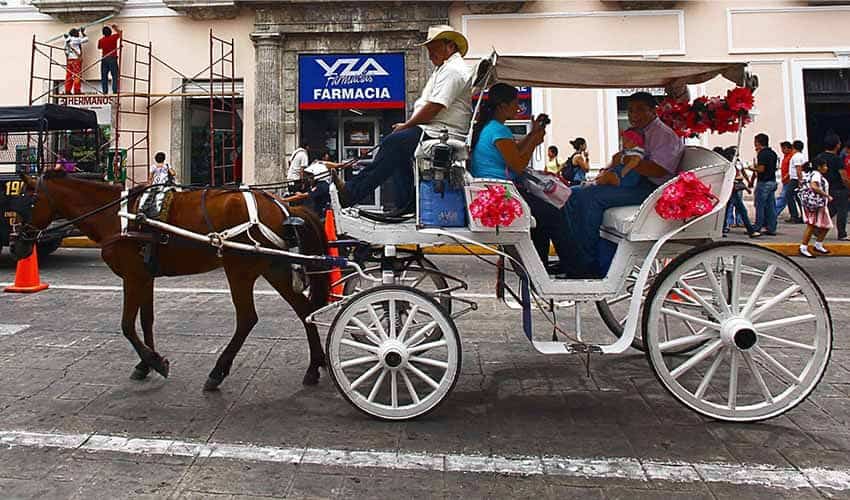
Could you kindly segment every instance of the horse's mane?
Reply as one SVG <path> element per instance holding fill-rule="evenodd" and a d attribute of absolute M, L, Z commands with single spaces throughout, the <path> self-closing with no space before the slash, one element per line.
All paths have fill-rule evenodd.
<path fill-rule="evenodd" d="M 119 191 L 122 189 L 120 185 L 97 180 L 84 178 L 62 171 L 49 170 L 43 173 L 43 180 L 58 180 L 63 179 L 72 180 L 77 183 L 80 183 L 87 186 L 95 188 L 108 188 L 112 190 Z"/>

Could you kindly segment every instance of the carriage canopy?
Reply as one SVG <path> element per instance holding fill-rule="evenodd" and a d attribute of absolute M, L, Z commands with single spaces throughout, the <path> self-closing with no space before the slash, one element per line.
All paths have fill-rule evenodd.
<path fill-rule="evenodd" d="M 49 104 L 33 106 L 18 106 L 0 107 L 0 132 L 17 132 L 61 130 L 89 130 L 98 128 L 97 117 L 94 111 L 85 109 Z"/>
<path fill-rule="evenodd" d="M 495 64 L 489 82 L 501 82 L 516 86 L 567 88 L 631 88 L 666 87 L 675 84 L 701 84 L 719 75 L 739 86 L 752 85 L 747 76 L 746 63 L 734 62 L 717 62 L 707 63 L 683 61 L 663 61 L 568 57 L 504 56 L 494 54 Z M 485 62 L 479 69 L 479 75 L 490 65 Z"/>

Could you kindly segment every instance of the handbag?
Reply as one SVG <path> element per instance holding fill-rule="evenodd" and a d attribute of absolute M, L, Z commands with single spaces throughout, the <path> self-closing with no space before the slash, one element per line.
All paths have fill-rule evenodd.
<path fill-rule="evenodd" d="M 816 211 L 826 206 L 827 204 L 827 198 L 811 189 L 811 176 L 806 176 L 805 183 L 799 190 L 799 197 L 801 204 L 806 211 Z"/>
<path fill-rule="evenodd" d="M 523 177 L 523 184 L 527 192 L 534 196 L 543 200 L 559 209 L 565 205 L 572 192 L 569 186 L 558 176 L 545 172 L 533 171 L 535 172 L 526 171 Z"/>

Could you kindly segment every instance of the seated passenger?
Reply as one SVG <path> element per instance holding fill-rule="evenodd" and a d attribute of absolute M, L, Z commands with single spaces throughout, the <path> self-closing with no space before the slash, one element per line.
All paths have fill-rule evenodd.
<path fill-rule="evenodd" d="M 675 132 L 658 118 L 655 111 L 655 97 L 645 92 L 638 92 L 630 96 L 628 106 L 628 116 L 631 126 L 641 131 L 645 139 L 645 155 L 633 169 L 641 176 L 637 185 L 629 187 L 609 185 L 594 185 L 575 191 L 565 206 L 567 226 L 567 243 L 573 259 L 567 262 L 568 266 L 562 268 L 570 278 L 597 278 L 603 275 L 599 264 L 598 247 L 604 211 L 610 208 L 640 204 L 659 186 L 674 176 L 677 172 L 685 146 Z M 618 163 L 616 156 L 613 162 Z"/>
<path fill-rule="evenodd" d="M 623 143 L 623 149 L 615 156 L 611 166 L 600 174 L 596 179 L 595 184 L 600 185 L 609 184 L 624 187 L 636 187 L 640 182 L 640 174 L 634 169 L 645 156 L 644 141 L 643 133 L 636 129 L 631 128 L 626 130 L 622 133 Z"/>
<path fill-rule="evenodd" d="M 471 81 L 472 71 L 463 58 L 468 51 L 468 41 L 464 36 L 449 26 L 431 26 L 428 32 L 428 39 L 422 44 L 427 47 L 429 58 L 436 68 L 428 80 L 419 99 L 415 102 L 413 114 L 406 122 L 393 125 L 393 132 L 383 140 L 373 162 L 345 184 L 335 175 L 334 182 L 337 187 L 342 206 L 347 207 L 356 204 L 370 196 L 378 186 L 391 177 L 394 181 L 398 207 L 411 209 L 415 203 L 413 187 L 413 155 L 424 133 L 437 139 L 441 130 L 446 129 L 456 137 L 466 137 L 471 119 Z"/>
<path fill-rule="evenodd" d="M 503 122 L 515 118 L 519 108 L 517 88 L 499 83 L 489 89 L 487 100 L 482 105 L 473 132 L 470 170 L 473 177 L 502 179 L 517 181 L 526 169 L 536 146 L 543 142 L 545 131 L 539 116 L 533 122 L 531 133 L 516 141 L 511 131 Z M 531 237 L 544 266 L 548 263 L 549 243 L 551 239 L 560 258 L 563 262 L 567 255 L 562 252 L 566 247 L 564 240 L 563 213 L 552 205 L 524 191 L 521 182 L 517 184 L 538 224 L 531 231 Z"/>

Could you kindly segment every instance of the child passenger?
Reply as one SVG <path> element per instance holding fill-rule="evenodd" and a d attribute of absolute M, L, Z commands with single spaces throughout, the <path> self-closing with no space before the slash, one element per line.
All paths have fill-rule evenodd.
<path fill-rule="evenodd" d="M 597 177 L 596 184 L 602 184 L 615 185 L 623 187 L 632 187 L 636 186 L 640 183 L 641 175 L 635 169 L 638 165 L 645 155 L 645 140 L 643 134 L 637 129 L 631 128 L 626 130 L 622 133 L 623 143 L 623 149 L 619 154 L 620 163 L 612 166 L 602 173 Z"/>

